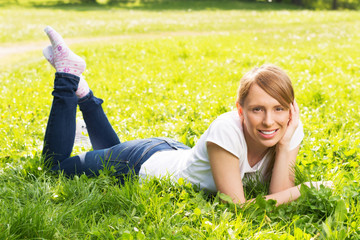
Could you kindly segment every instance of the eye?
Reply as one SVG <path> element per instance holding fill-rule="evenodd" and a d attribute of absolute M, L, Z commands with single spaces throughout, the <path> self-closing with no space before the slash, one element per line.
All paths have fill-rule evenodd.
<path fill-rule="evenodd" d="M 276 111 L 281 112 L 279 111 L 284 111 L 286 109 L 283 107 L 276 107 Z"/>
<path fill-rule="evenodd" d="M 257 112 L 259 112 L 263 109 L 259 107 L 255 107 L 251 110 L 256 113 Z"/>

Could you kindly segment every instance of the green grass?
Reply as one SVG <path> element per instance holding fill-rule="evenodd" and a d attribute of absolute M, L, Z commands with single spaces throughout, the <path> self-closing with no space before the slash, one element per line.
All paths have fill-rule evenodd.
<path fill-rule="evenodd" d="M 115 38 L 111 40 L 71 45 L 74 51 L 85 58 L 88 66 L 85 76 L 96 95 L 105 100 L 104 108 L 121 141 L 157 136 L 169 136 L 192 146 L 216 116 L 233 109 L 239 79 L 247 70 L 265 63 L 274 63 L 285 69 L 293 81 L 305 131 L 305 137 L 299 154 L 297 168 L 297 181 L 334 180 L 335 190 L 323 188 L 319 192 L 305 187 L 301 189 L 303 195 L 298 201 L 276 208 L 273 202 L 258 198 L 256 203 L 242 209 L 218 200 L 227 198 L 221 195 L 210 197 L 185 183 L 172 184 L 167 180 L 150 179 L 141 184 L 134 178 L 121 187 L 107 172 L 96 178 L 76 177 L 72 180 L 44 170 L 40 156 L 44 131 L 51 104 L 51 94 L 54 71 L 41 56 L 41 50 L 18 56 L 22 60 L 15 65 L 3 64 L 0 74 L 0 134 L 0 239 L 7 239 L 218 239 L 360 239 L 359 181 L 360 119 L 360 60 L 360 13 L 269 9 L 254 11 L 258 5 L 247 4 L 247 8 L 224 9 L 220 3 L 208 9 L 203 5 L 192 11 L 187 11 L 193 4 L 184 2 L 184 7 L 160 5 L 161 11 L 132 7 L 104 9 L 98 6 L 57 7 L 39 8 L 13 6 L 0 8 L 0 46 L 19 45 L 23 42 L 39 42 L 47 40 L 42 30 L 45 25 L 51 25 L 64 35 L 65 39 L 130 34 L 130 38 Z M 247 196 L 265 192 L 255 182 L 253 191 L 247 189 Z M 76 146 L 75 153 L 85 151 L 84 147 Z M 135 27 L 128 28 L 131 21 L 140 23 Z M 17 14 L 19 19 L 15 23 L 10 19 Z M 168 32 L 178 32 L 170 37 Z M 93 24 L 81 26 L 88 21 Z"/>
<path fill-rule="evenodd" d="M 137 6 L 106 6 L 66 5 L 44 6 L 34 7 L 18 6 L 0 7 L 0 43 L 11 44 L 17 42 L 46 40 L 45 35 L 38 29 L 42 29 L 47 25 L 51 25 L 68 38 L 79 37 L 112 36 L 121 34 L 147 33 L 158 34 L 165 31 L 174 31 L 179 32 L 184 31 L 207 32 L 215 31 L 226 32 L 252 32 L 256 29 L 260 30 L 275 31 L 298 28 L 308 30 L 325 27 L 348 25 L 359 18 L 359 13 L 354 11 L 338 12 L 314 11 L 295 11 L 293 6 L 287 5 L 261 3 L 255 4 L 233 1 L 202 1 L 188 2 L 174 1 L 174 3 L 152 4 L 148 6 L 145 4 Z M 21 21 L 17 20 L 21 15 Z"/>

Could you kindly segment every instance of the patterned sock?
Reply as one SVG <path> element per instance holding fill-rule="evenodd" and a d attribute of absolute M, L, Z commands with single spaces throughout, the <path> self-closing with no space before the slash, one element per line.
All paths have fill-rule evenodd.
<path fill-rule="evenodd" d="M 80 57 L 74 53 L 68 48 L 63 39 L 58 33 L 49 26 L 47 26 L 44 30 L 48 36 L 51 42 L 52 46 L 52 53 L 54 54 L 46 55 L 44 54 L 47 59 L 54 65 L 57 72 L 63 72 L 73 74 L 79 77 L 85 69 L 86 65 L 85 61 Z M 47 49 L 46 53 L 49 53 Z"/>
<path fill-rule="evenodd" d="M 55 68 L 54 60 L 53 55 L 53 53 L 52 46 L 50 45 L 48 46 L 47 47 L 43 49 L 43 54 L 44 56 L 51 65 Z"/>
<path fill-rule="evenodd" d="M 90 90 L 88 85 L 86 81 L 82 75 L 80 75 L 80 80 L 79 82 L 77 91 L 75 92 L 79 99 L 85 96 L 89 93 Z M 49 45 L 49 46 L 43 49 L 43 54 L 44 56 L 53 67 L 55 68 L 54 58 L 53 49 L 51 45 Z"/>

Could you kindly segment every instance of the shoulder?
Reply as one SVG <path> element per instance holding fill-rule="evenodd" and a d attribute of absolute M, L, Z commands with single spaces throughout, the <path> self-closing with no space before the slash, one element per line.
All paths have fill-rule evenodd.
<path fill-rule="evenodd" d="M 242 131 L 242 127 L 240 118 L 237 112 L 238 111 L 231 111 L 223 114 L 216 118 L 210 126 L 211 127 L 213 126 L 225 128 L 233 128 L 237 130 Z"/>
<path fill-rule="evenodd" d="M 228 132 L 233 132 L 231 133 L 238 132 L 239 134 L 243 134 L 242 126 L 240 118 L 237 113 L 236 111 L 232 111 L 223 114 L 216 118 L 210 125 L 208 130 L 211 132 L 223 133 L 225 134 Z"/>
<path fill-rule="evenodd" d="M 211 142 L 215 144 L 228 151 L 234 155 L 240 158 L 241 153 L 246 146 L 246 143 L 244 137 L 241 121 L 236 111 L 233 111 L 222 114 L 210 125 L 207 135 L 205 142 Z"/>

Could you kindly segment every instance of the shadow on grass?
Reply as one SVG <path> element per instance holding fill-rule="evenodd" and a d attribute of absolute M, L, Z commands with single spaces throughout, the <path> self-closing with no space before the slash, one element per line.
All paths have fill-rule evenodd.
<path fill-rule="evenodd" d="M 50 9 L 70 10 L 81 11 L 95 11 L 97 10 L 102 11 L 110 9 L 144 10 L 149 11 L 183 10 L 188 11 L 215 10 L 293 10 L 303 9 L 298 6 L 289 4 L 277 3 L 261 1 L 255 2 L 228 0 L 199 0 L 195 1 L 189 0 L 165 0 L 143 1 L 140 0 L 122 1 L 115 0 L 106 4 L 94 3 L 65 3 L 61 1 L 45 2 L 47 1 L 25 1 L 25 3 L 18 1 L 18 4 L 10 3 L 3 3 L 0 1 L 0 7 L 3 8 L 12 5 L 22 5 L 28 7 Z"/>

